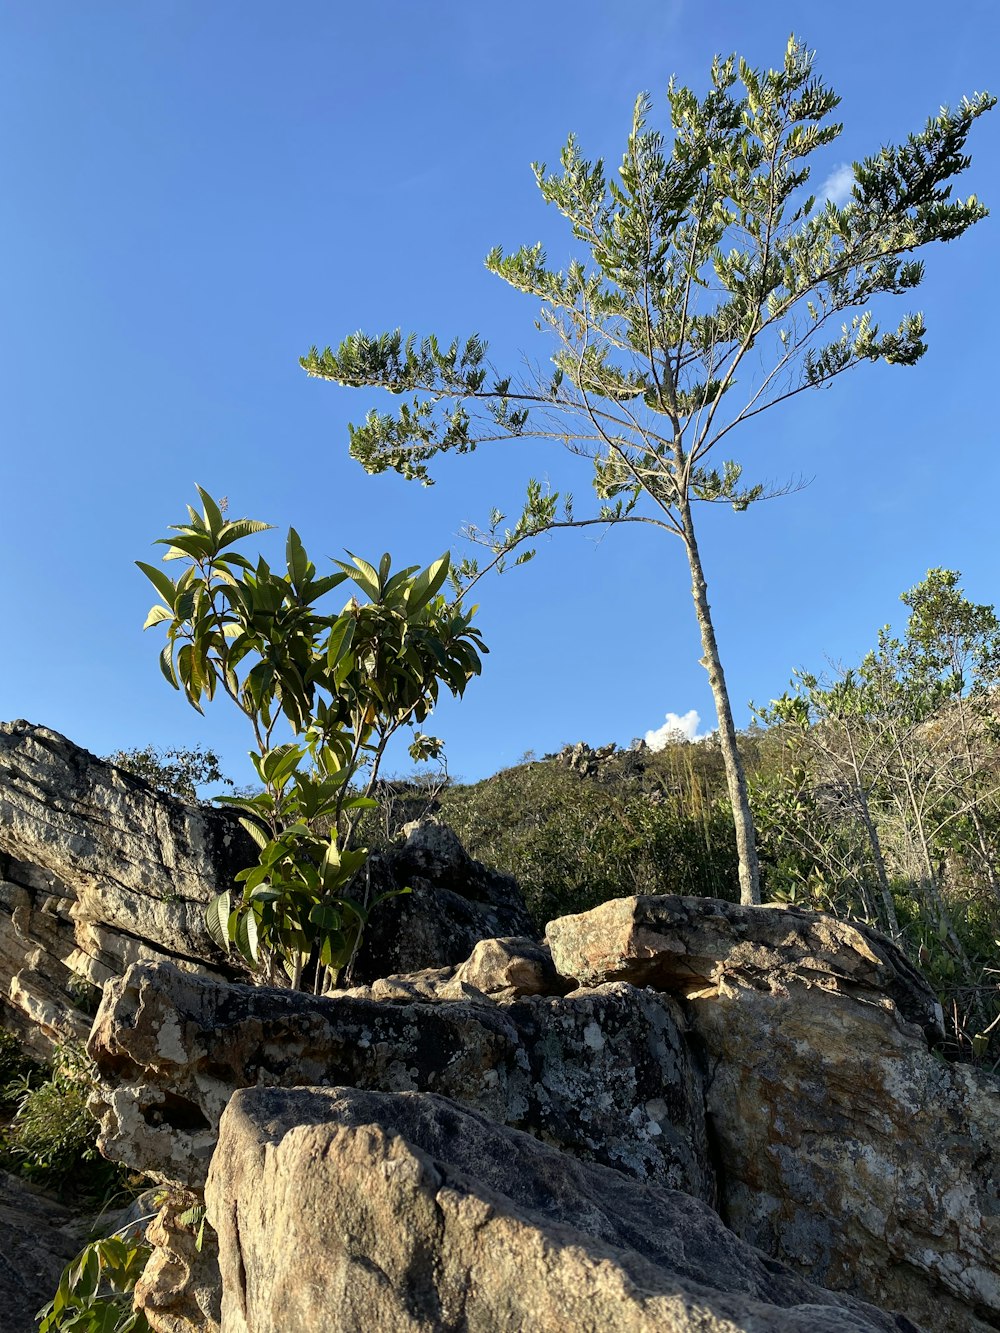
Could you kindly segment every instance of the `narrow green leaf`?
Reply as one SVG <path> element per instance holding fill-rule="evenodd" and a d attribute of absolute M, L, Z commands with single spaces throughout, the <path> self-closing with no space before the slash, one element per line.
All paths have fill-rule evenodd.
<path fill-rule="evenodd" d="M 170 579 L 165 571 L 141 561 L 135 561 L 136 565 L 153 584 L 159 594 L 168 605 L 173 606 L 176 591 L 174 582 Z"/>

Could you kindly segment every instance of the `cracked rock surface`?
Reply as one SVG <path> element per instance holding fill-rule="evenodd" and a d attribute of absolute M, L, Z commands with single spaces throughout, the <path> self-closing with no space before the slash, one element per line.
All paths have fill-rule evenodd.
<path fill-rule="evenodd" d="M 547 937 L 558 970 L 592 985 L 625 978 L 681 997 L 691 1032 L 705 1053 L 708 1071 L 706 1104 L 719 1174 L 719 1210 L 738 1235 L 829 1287 L 856 1292 L 880 1304 L 902 1309 L 937 1333 L 964 1333 L 1000 1328 L 1000 1079 L 966 1065 L 949 1065 L 927 1047 L 937 1032 L 937 1002 L 927 983 L 891 943 L 867 927 L 799 909 L 741 906 L 691 897 L 620 899 L 548 924 Z"/>
<path fill-rule="evenodd" d="M 88 1046 L 102 1077 L 94 1108 L 101 1120 L 101 1147 L 110 1156 L 165 1182 L 198 1187 L 204 1182 L 223 1110 L 236 1088 L 252 1086 L 345 1085 L 389 1091 L 430 1091 L 452 1097 L 503 1123 L 528 1130 L 574 1154 L 711 1199 L 716 1187 L 707 1152 L 701 1075 L 685 1043 L 680 1011 L 671 999 L 619 983 L 563 996 L 530 995 L 510 1000 L 410 998 L 375 1000 L 348 993 L 318 998 L 295 992 L 225 984 L 183 973 L 167 964 L 139 964 L 108 985 Z"/>
<path fill-rule="evenodd" d="M 553 1333 L 818 1333 L 915 1332 L 911 1321 L 819 1288 L 740 1242 L 710 1208 L 689 1196 L 587 1164 L 436 1095 L 335 1090 L 248 1089 L 235 1095 L 222 1120 L 220 1144 L 206 1190 L 209 1214 L 219 1234 L 223 1333 L 459 1333 L 507 1333 L 511 1330 Z"/>

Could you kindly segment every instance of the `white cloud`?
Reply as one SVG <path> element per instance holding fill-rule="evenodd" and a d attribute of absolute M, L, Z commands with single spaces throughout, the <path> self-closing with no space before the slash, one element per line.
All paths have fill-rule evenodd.
<path fill-rule="evenodd" d="M 821 199 L 830 200 L 839 207 L 847 203 L 851 196 L 851 192 L 854 184 L 854 174 L 853 167 L 849 164 L 841 164 L 833 170 L 823 183 L 819 192 Z"/>
<path fill-rule="evenodd" d="M 664 723 L 659 729 L 646 731 L 644 739 L 649 748 L 655 751 L 661 750 L 668 744 L 676 741 L 679 737 L 691 741 L 703 738 L 698 731 L 701 715 L 693 709 L 682 715 L 671 712 L 666 713 Z"/>

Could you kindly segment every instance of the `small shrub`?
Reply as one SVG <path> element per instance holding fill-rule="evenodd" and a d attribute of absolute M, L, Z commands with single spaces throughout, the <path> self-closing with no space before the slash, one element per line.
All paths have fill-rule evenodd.
<path fill-rule="evenodd" d="M 17 1036 L 0 1027 L 0 1114 L 5 1115 L 14 1110 L 27 1088 L 40 1081 L 44 1074 L 43 1066 L 26 1055 Z"/>
<path fill-rule="evenodd" d="M 122 1184 L 124 1169 L 102 1157 L 97 1147 L 97 1124 L 86 1104 L 94 1083 L 88 1060 L 79 1052 L 66 1047 L 57 1052 L 53 1069 L 46 1079 L 32 1071 L 11 1088 L 17 1109 L 6 1132 L 3 1155 L 8 1165 L 20 1174 L 60 1194 L 92 1199 L 106 1197 Z"/>
<path fill-rule="evenodd" d="M 234 783 L 221 772 L 219 756 L 212 750 L 197 745 L 189 748 L 171 747 L 162 750 L 148 745 L 140 749 L 118 751 L 106 757 L 108 762 L 147 781 L 157 790 L 184 800 L 193 801 L 198 800 L 198 788 L 205 785 L 222 784 L 232 788 Z"/>

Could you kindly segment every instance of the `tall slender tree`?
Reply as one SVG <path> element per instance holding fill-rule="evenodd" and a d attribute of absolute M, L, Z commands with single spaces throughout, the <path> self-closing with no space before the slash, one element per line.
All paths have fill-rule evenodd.
<path fill-rule="evenodd" d="M 557 441 L 591 461 L 598 505 L 585 516 L 532 480 L 523 511 L 511 528 L 496 510 L 486 528 L 470 530 L 493 554 L 485 568 L 467 560 L 464 575 L 474 579 L 545 530 L 594 524 L 649 523 L 682 539 L 706 668 L 714 697 L 739 850 L 742 901 L 761 900 L 754 829 L 695 520 L 697 503 L 730 504 L 738 511 L 774 492 L 743 481 L 741 464 L 712 455 L 735 427 L 867 360 L 912 366 L 925 352 L 923 315 L 905 313 L 895 328 L 880 330 L 872 305 L 919 285 L 923 264 L 910 256 L 932 242 L 953 240 L 987 213 L 975 197 L 952 201 L 949 183 L 969 165 L 963 150 L 970 127 L 996 100 L 982 93 L 942 111 L 903 143 L 854 164 L 852 197 L 843 205 L 808 194 L 809 156 L 835 141 L 842 127 L 831 119 L 840 99 L 814 74 L 812 54 L 793 36 L 779 68 L 762 72 L 735 58 L 715 59 L 705 97 L 672 81 L 667 90 L 672 138 L 649 126 L 651 99 L 640 95 L 617 179 L 583 155 L 571 136 L 556 173 L 533 167 L 542 196 L 569 221 L 578 251 L 563 270 L 550 268 L 541 245 L 487 255 L 487 269 L 542 303 L 541 321 L 555 337 L 552 374 L 513 376 L 491 367 L 479 336 L 444 344 L 434 336 L 353 334 L 334 351 L 313 349 L 301 361 L 308 374 L 358 388 L 376 386 L 412 396 L 392 413 L 375 410 L 350 431 L 351 452 L 370 473 L 390 469 L 429 485 L 428 463 L 440 452 L 469 452 L 481 443 L 532 437 Z"/>

